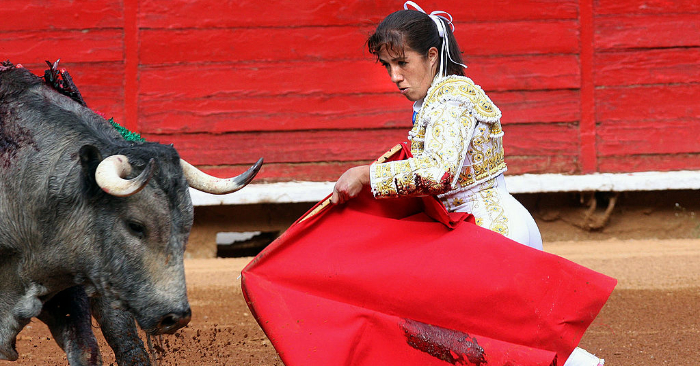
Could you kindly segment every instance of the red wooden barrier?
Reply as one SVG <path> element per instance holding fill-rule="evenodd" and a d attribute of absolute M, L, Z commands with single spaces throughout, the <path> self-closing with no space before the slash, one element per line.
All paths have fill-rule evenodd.
<path fill-rule="evenodd" d="M 318 0 L 300 2 L 246 0 L 226 2 L 210 0 L 105 0 L 70 2 L 57 0 L 10 0 L 0 6 L 0 58 L 23 64 L 41 75 L 45 60 L 61 59 L 61 65 L 70 71 L 90 106 L 154 140 L 174 144 L 183 157 L 214 174 L 235 175 L 262 155 L 267 162 L 259 175 L 260 181 L 332 180 L 353 164 L 365 163 L 403 139 L 410 128 L 411 105 L 397 91 L 364 47 L 365 38 L 386 14 L 402 8 L 403 1 L 381 2 L 354 0 L 341 3 Z M 448 10 L 456 20 L 456 34 L 469 67 L 466 73 L 483 87 L 502 111 L 509 174 L 534 173 L 584 174 L 588 173 L 700 169 L 700 36 L 700 2 L 693 0 L 495 0 L 468 6 L 457 0 L 419 2 L 425 10 Z"/>

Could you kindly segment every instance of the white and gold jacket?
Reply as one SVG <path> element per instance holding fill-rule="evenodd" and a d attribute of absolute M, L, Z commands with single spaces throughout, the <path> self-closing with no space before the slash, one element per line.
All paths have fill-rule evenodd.
<path fill-rule="evenodd" d="M 503 133 L 500 122 L 501 113 L 480 87 L 467 77 L 453 75 L 444 78 L 436 77 L 426 95 L 417 113 L 413 127 L 408 137 L 411 142 L 411 150 L 413 157 L 406 160 L 371 164 L 370 175 L 372 192 L 376 198 L 407 196 L 438 195 L 448 209 L 461 205 L 459 192 L 467 190 L 495 178 L 506 170 L 502 140 Z M 455 202 L 450 201 L 451 196 Z"/>

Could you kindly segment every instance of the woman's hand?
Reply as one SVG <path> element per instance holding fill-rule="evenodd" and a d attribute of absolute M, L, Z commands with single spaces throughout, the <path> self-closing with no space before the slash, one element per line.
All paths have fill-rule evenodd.
<path fill-rule="evenodd" d="M 341 176 L 335 184 L 331 200 L 331 204 L 341 204 L 356 196 L 361 192 L 365 185 L 370 185 L 370 179 L 369 174 L 370 172 L 369 165 L 364 165 L 362 166 L 354 167 L 349 169 L 344 173 Z"/>

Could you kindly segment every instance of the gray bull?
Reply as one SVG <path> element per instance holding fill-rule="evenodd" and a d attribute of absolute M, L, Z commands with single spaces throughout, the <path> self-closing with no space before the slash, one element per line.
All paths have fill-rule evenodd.
<path fill-rule="evenodd" d="M 85 106 L 71 82 L 52 87 L 25 69 L 5 62 L 0 65 L 0 359 L 16 360 L 18 356 L 15 347 L 17 333 L 35 316 L 46 323 L 58 344 L 64 349 L 71 365 L 100 365 L 101 357 L 91 326 L 91 313 L 98 322 L 120 365 L 149 365 L 148 355 L 137 333 L 136 322 L 149 334 L 171 333 L 189 323 L 191 313 L 186 293 L 183 257 L 194 214 L 187 187 L 215 193 L 233 192 L 245 186 L 259 170 L 262 159 L 239 177 L 220 180 L 207 175 L 181 160 L 173 147 L 154 143 L 125 141 L 108 122 Z"/>

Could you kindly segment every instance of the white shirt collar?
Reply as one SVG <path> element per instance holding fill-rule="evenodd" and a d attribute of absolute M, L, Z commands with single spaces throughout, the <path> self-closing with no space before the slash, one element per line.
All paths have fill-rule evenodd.
<path fill-rule="evenodd" d="M 423 98 L 419 100 L 415 102 L 414 101 L 413 107 L 413 111 L 417 113 L 419 112 L 422 107 L 424 100 L 424 98 Z"/>

